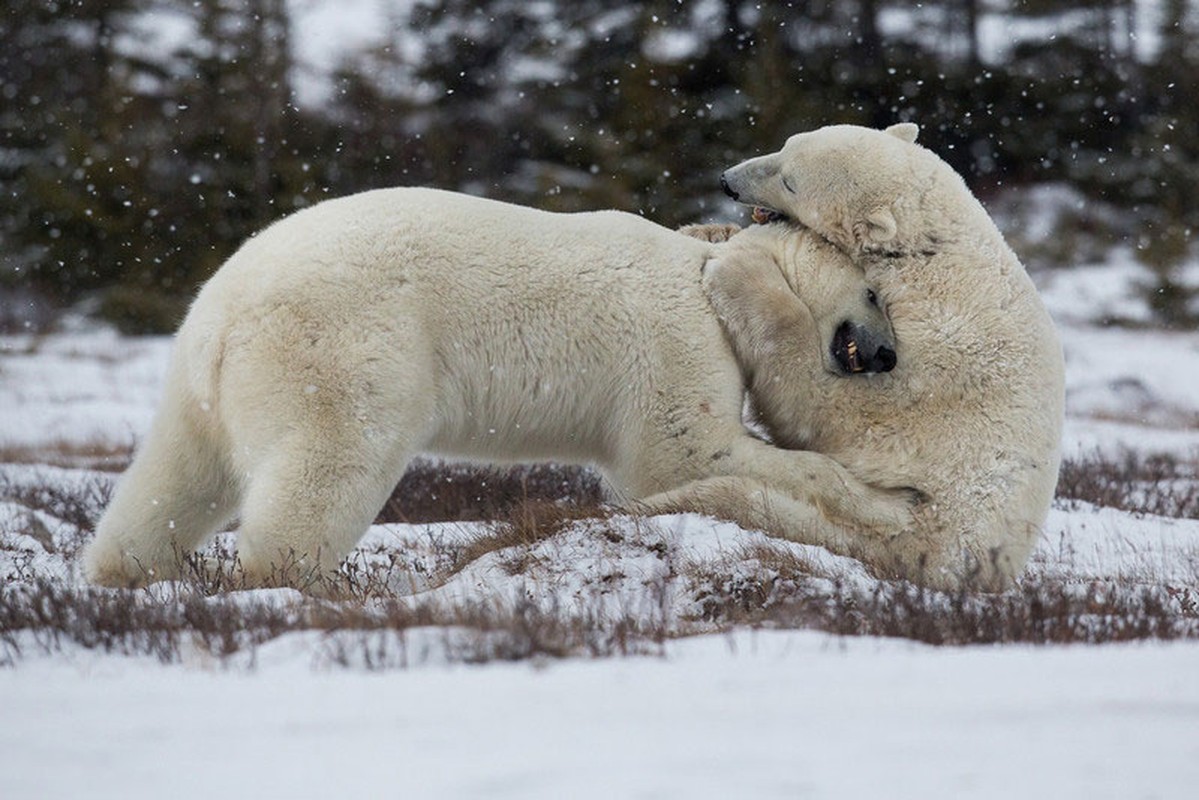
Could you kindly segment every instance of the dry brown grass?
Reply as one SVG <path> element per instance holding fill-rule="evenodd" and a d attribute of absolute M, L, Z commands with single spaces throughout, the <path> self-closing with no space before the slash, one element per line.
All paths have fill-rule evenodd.
<path fill-rule="evenodd" d="M 746 547 L 721 558 L 692 563 L 652 538 L 631 536 L 628 518 L 615 518 L 602 506 L 595 476 L 577 470 L 518 470 L 496 479 L 494 471 L 424 463 L 408 485 L 422 497 L 406 497 L 407 514 L 420 519 L 460 519 L 449 498 L 465 496 L 470 513 L 492 508 L 487 525 L 469 528 L 473 535 L 435 539 L 419 565 L 385 544 L 350 561 L 338 575 L 311 582 L 306 593 L 285 589 L 248 592 L 227 536 L 203 554 L 185 559 L 186 578 L 146 590 L 100 590 L 38 573 L 33 553 L 8 551 L 9 574 L 0 588 L 0 662 L 13 662 L 30 650 L 54 652 L 69 645 L 176 661 L 194 654 L 251 664 L 260 646 L 286 635 L 314 636 L 313 657 L 321 663 L 378 669 L 406 666 L 430 659 L 468 661 L 658 653 L 668 638 L 741 626 L 816 629 L 836 634 L 900 637 L 933 644 L 1101 642 L 1199 637 L 1199 564 L 1186 580 L 1165 581 L 1028 577 L 1007 593 L 936 593 L 902 582 L 881 582 L 831 573 L 784 543 Z M 648 547 L 681 564 L 644 587 L 645 601 L 617 614 L 596 596 L 583 602 L 561 603 L 551 587 L 533 586 L 535 603 L 525 591 L 452 603 L 420 599 L 396 587 L 441 585 L 478 560 L 494 556 L 518 586 L 522 576 L 537 574 L 538 559 L 561 557 L 552 542 L 562 536 L 597 536 L 632 558 Z M 1195 461 L 1123 454 L 1115 458 L 1092 457 L 1063 465 L 1060 498 L 1167 516 L 1196 516 Z M 47 472 L 43 481 L 25 471 L 21 480 L 0 476 L 0 499 L 20 507 L 12 534 L 29 538 L 69 565 L 107 500 L 113 478 L 99 473 L 86 480 L 63 480 L 61 473 Z"/>
<path fill-rule="evenodd" d="M 1060 499 L 1079 500 L 1102 506 L 1133 512 L 1180 518 L 1199 519 L 1199 455 L 1186 459 L 1167 454 L 1144 455 L 1129 450 L 1113 455 L 1094 454 L 1077 460 L 1066 459 L 1062 464 L 1057 490 Z"/>
<path fill-rule="evenodd" d="M 556 536 L 577 521 L 585 519 L 608 519 L 612 513 L 610 509 L 592 505 L 572 505 L 542 501 L 527 501 L 510 508 L 505 515 L 493 521 L 488 533 L 469 542 L 457 554 L 453 572 L 489 553 L 516 548 L 527 551 L 531 546 Z M 510 565 L 507 570 L 512 574 L 518 574 L 525 570 Z"/>
<path fill-rule="evenodd" d="M 25 585 L 9 585 L 0 590 L 0 662 L 12 663 L 29 648 L 52 653 L 69 643 L 89 649 L 131 655 L 150 655 L 164 662 L 179 661 L 186 648 L 198 648 L 217 658 L 225 658 L 274 638 L 295 625 L 292 610 L 269 602 L 246 604 L 229 595 L 212 597 L 196 592 L 178 592 L 167 603 L 144 592 L 107 590 L 65 585 L 61 582 L 41 578 Z"/>
<path fill-rule="evenodd" d="M 1092 644 L 1149 639 L 1199 638 L 1199 581 L 1188 585 L 1130 586 L 1120 581 L 1096 580 L 1080 584 L 1045 578 L 1025 578 L 1014 589 L 1001 593 L 962 591 L 952 594 L 937 593 L 905 582 L 878 582 L 868 587 L 841 581 L 811 580 L 808 576 L 766 573 L 758 576 L 706 574 L 699 583 L 703 619 L 722 628 L 734 625 L 814 629 L 840 635 L 900 637 L 934 645 L 1087 643 Z"/>
<path fill-rule="evenodd" d="M 54 653 L 70 645 L 126 655 L 146 655 L 171 663 L 199 654 L 220 661 L 236 656 L 252 665 L 257 648 L 286 634 L 315 634 L 319 637 L 314 656 L 322 664 L 379 669 L 408 666 L 431 659 L 470 663 L 537 658 L 590 657 L 659 653 L 671 633 L 661 615 L 612 614 L 599 606 L 566 612 L 553 603 L 535 603 L 522 594 L 454 604 L 389 595 L 374 587 L 365 601 L 334 592 L 314 594 L 288 589 L 240 591 L 236 572 L 200 568 L 181 581 L 134 591 L 81 587 L 43 578 L 0 587 L 0 665 L 12 664 L 30 652 Z"/>
<path fill-rule="evenodd" d="M 591 507 L 599 505 L 604 499 L 601 480 L 595 472 L 581 467 L 546 464 L 522 465 L 506 469 L 462 463 L 447 463 L 418 459 L 411 464 L 376 520 L 380 523 L 395 522 L 418 523 L 440 521 L 466 521 L 502 519 L 518 507 L 531 502 L 565 503 Z"/>
<path fill-rule="evenodd" d="M 0 463 L 45 465 L 73 469 L 85 469 L 108 472 L 122 472 L 132 460 L 133 443 L 114 443 L 106 441 L 84 442 L 72 442 L 62 441 L 38 446 L 18 445 L 12 444 L 0 447 Z"/>
<path fill-rule="evenodd" d="M 84 541 L 84 534 L 91 531 L 111 496 L 112 480 L 102 476 L 65 483 L 57 477 L 36 473 L 19 480 L 8 474 L 0 473 L 0 502 L 10 502 L 23 509 L 16 533 L 27 535 L 40 542 L 47 551 L 58 551 L 69 560 L 73 560 Z M 39 513 L 72 526 L 79 534 L 66 540 L 56 540 L 38 517 Z"/>

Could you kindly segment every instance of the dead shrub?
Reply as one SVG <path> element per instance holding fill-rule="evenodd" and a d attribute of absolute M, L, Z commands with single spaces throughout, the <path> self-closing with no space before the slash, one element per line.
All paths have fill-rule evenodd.
<path fill-rule="evenodd" d="M 288 592 L 281 597 L 268 593 L 207 595 L 182 581 L 167 590 L 112 590 L 68 587 L 45 579 L 0 590 L 0 665 L 16 663 L 30 647 L 45 653 L 57 652 L 68 644 L 118 654 L 151 656 L 164 663 L 178 662 L 188 654 L 200 653 L 221 663 L 236 655 L 252 666 L 257 647 L 286 633 L 321 632 L 320 659 L 324 664 L 382 669 L 408 666 L 433 658 L 464 663 L 537 658 L 590 657 L 659 653 L 669 633 L 662 620 L 624 614 L 612 618 L 599 608 L 566 614 L 554 604 L 533 603 L 521 590 L 512 602 L 444 604 L 402 602 L 399 598 L 367 605 L 332 601 Z M 414 654 L 407 642 L 423 631 L 425 643 L 440 640 L 442 646 Z"/>
<path fill-rule="evenodd" d="M 577 521 L 590 518 L 607 519 L 612 515 L 611 510 L 594 505 L 573 505 L 535 500 L 529 500 L 515 504 L 488 526 L 488 533 L 469 542 L 458 553 L 454 571 L 489 553 L 516 547 L 528 547 L 553 537 Z"/>
<path fill-rule="evenodd" d="M 797 602 L 800 596 L 819 574 L 814 564 L 789 547 L 761 544 L 739 549 L 722 561 L 691 568 L 687 574 L 692 590 L 691 595 L 698 608 L 697 619 L 723 625 L 747 623 L 758 624 L 765 620 L 764 613 L 785 598 L 793 606 L 792 611 L 798 610 Z"/>
<path fill-rule="evenodd" d="M 479 664 L 494 661 L 515 661 L 577 657 L 601 658 L 622 655 L 660 655 L 669 632 L 659 621 L 623 614 L 614 619 L 597 609 L 569 615 L 551 604 L 548 608 L 529 600 L 523 591 L 517 591 L 512 602 L 470 603 L 450 608 L 425 605 L 414 608 L 394 603 L 363 626 L 332 628 L 321 641 L 320 661 L 341 667 L 360 667 L 374 670 L 404 668 L 436 659 L 459 663 Z"/>
<path fill-rule="evenodd" d="M 58 651 L 67 642 L 86 648 L 128 655 L 150 655 L 163 662 L 179 661 L 182 645 L 197 647 L 219 660 L 275 637 L 295 623 L 287 609 L 270 603 L 241 604 L 232 596 L 208 597 L 184 588 L 168 603 L 140 591 L 69 587 L 43 578 L 28 584 L 6 587 L 0 591 L 0 638 L 10 662 L 21 654 L 22 633 L 27 633 L 35 646 L 46 652 Z"/>
<path fill-rule="evenodd" d="M 109 501 L 112 491 L 112 481 L 105 476 L 97 475 L 67 482 L 37 475 L 18 480 L 11 475 L 0 473 L 0 502 L 10 502 L 23 507 L 29 512 L 40 512 L 69 524 L 76 529 L 75 533 L 56 542 L 44 525 L 31 513 L 24 514 L 26 533 L 42 543 L 49 550 L 60 550 L 66 558 L 72 561 Z"/>
<path fill-rule="evenodd" d="M 1088 643 L 1093 644 L 1148 639 L 1199 639 L 1199 574 L 1193 583 L 1181 585 L 1134 585 L 1126 581 L 1098 580 L 1080 584 L 1057 578 L 1027 578 L 1005 593 L 987 593 L 965 589 L 955 593 L 936 592 L 907 582 L 878 582 L 868 586 L 796 573 L 766 571 L 760 574 L 730 574 L 721 579 L 709 574 L 695 584 L 695 595 L 703 619 L 720 625 L 743 624 L 776 628 L 816 629 L 839 635 L 897 637 L 935 645 Z"/>
<path fill-rule="evenodd" d="M 40 464 L 71 469 L 86 469 L 107 472 L 119 472 L 127 468 L 132 459 L 134 447 L 131 443 L 116 443 L 108 441 L 92 441 L 76 442 L 66 440 L 37 446 L 11 444 L 0 447 L 0 463 L 21 464 Z"/>
<path fill-rule="evenodd" d="M 1059 474 L 1057 496 L 1062 499 L 1083 501 L 1097 505 L 1133 512 L 1180 518 L 1199 519 L 1199 464 L 1197 459 L 1184 460 L 1170 454 L 1144 454 L 1126 450 L 1110 456 L 1097 452 L 1083 458 L 1064 460 Z"/>
<path fill-rule="evenodd" d="M 943 596 L 908 584 L 882 585 L 865 596 L 859 592 L 839 592 L 827 622 L 835 632 L 900 637 L 938 645 L 1016 643 L 1049 644 L 1074 643 L 1096 644 L 1145 639 L 1199 638 L 1199 616 L 1181 600 L 1173 586 L 1131 586 L 1119 582 L 1098 580 L 1083 584 L 1037 578 L 1024 581 L 1014 589 L 998 594 L 963 592 Z"/>
<path fill-rule="evenodd" d="M 503 518 L 519 505 L 531 502 L 567 503 L 593 507 L 605 500 L 601 480 L 595 472 L 582 467 L 551 464 L 531 464 L 502 469 L 462 463 L 448 463 L 419 459 L 411 464 L 376 520 L 380 523 L 395 522 L 418 523 L 442 521 L 473 521 Z"/>
<path fill-rule="evenodd" d="M 197 654 L 225 663 L 253 663 L 258 647 L 285 634 L 306 633 L 317 636 L 316 660 L 323 665 L 390 669 L 434 659 L 464 662 L 659 653 L 668 638 L 746 626 L 813 629 L 835 634 L 900 637 L 933 644 L 1114 642 L 1141 639 L 1199 638 L 1199 564 L 1182 579 L 1155 583 L 1152 575 L 1130 580 L 1028 576 L 1010 591 L 938 593 L 905 582 L 879 581 L 829 571 L 785 543 L 756 545 L 676 570 L 675 563 L 615 609 L 604 597 L 608 579 L 623 580 L 628 567 L 618 561 L 591 585 L 594 595 L 558 599 L 553 586 L 512 586 L 512 596 L 432 602 L 402 588 L 439 586 L 470 564 L 495 553 L 511 576 L 536 575 L 532 559 L 556 556 L 544 544 L 577 524 L 634 558 L 644 548 L 669 561 L 675 556 L 666 542 L 628 527 L 641 525 L 604 507 L 597 477 L 584 470 L 532 467 L 508 472 L 424 463 L 407 476 L 395 496 L 410 503 L 409 519 L 459 519 L 483 515 L 489 520 L 478 536 L 445 535 L 415 557 L 393 547 L 361 552 L 333 576 L 300 575 L 295 564 L 282 566 L 278 582 L 305 584 L 305 590 L 249 591 L 229 536 L 221 536 L 200 556 L 182 557 L 183 579 L 138 590 L 99 590 L 39 574 L 38 560 L 50 554 L 70 567 L 76 544 L 50 521 L 62 520 L 82 533 L 92 529 L 111 492 L 111 475 L 20 471 L 0 476 L 0 499 L 22 506 L 13 518 L 24 549 L 32 537 L 42 548 L 5 552 L 10 568 L 0 592 L 0 663 L 13 663 L 32 647 L 50 652 L 74 646 L 175 661 Z M 1196 517 L 1196 460 L 1125 453 L 1065 462 L 1058 497 L 1143 513 Z"/>

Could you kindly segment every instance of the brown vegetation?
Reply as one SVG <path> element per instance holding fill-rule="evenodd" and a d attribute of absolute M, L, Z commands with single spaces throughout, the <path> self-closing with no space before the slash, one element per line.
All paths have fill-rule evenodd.
<path fill-rule="evenodd" d="M 399 549 L 362 550 L 335 576 L 302 593 L 293 589 L 246 590 L 229 537 L 221 537 L 200 556 L 186 558 L 187 578 L 141 590 L 109 590 L 83 586 L 70 576 L 78 550 L 108 497 L 113 478 L 100 472 L 66 481 L 58 472 L 0 476 L 0 505 L 18 508 L 8 531 L 0 530 L 0 552 L 8 574 L 0 574 L 0 662 L 12 663 L 30 651 L 54 652 L 68 645 L 175 661 L 197 655 L 252 665 L 261 646 L 286 634 L 314 636 L 313 657 L 318 663 L 373 668 L 403 667 L 433 658 L 457 661 L 659 653 L 667 638 L 748 626 L 812 629 L 836 634 L 901 637 L 931 644 L 1105 642 L 1145 639 L 1199 638 L 1199 558 L 1185 581 L 1069 579 L 1031 570 L 1015 589 L 997 594 L 965 591 L 947 594 L 837 571 L 781 542 L 738 548 L 708 561 L 688 561 L 685 542 L 672 553 L 666 539 L 630 535 L 630 520 L 599 506 L 599 483 L 592 472 L 544 466 L 504 472 L 422 462 L 406 478 L 384 518 L 456 520 L 488 513 L 488 523 L 462 527 L 463 535 L 433 539 L 419 577 L 426 588 L 442 585 L 481 559 L 491 556 L 518 583 L 566 537 L 598 537 L 632 558 L 646 548 L 682 564 L 639 586 L 646 603 L 613 613 L 599 592 L 573 604 L 553 586 L 530 585 L 510 596 L 482 596 L 455 602 L 396 589 L 412 585 L 413 562 Z M 1195 464 L 1184 459 L 1126 454 L 1113 458 L 1095 456 L 1063 464 L 1059 503 L 1086 502 L 1141 513 L 1194 518 L 1198 507 Z M 53 575 L 34 565 L 38 548 L 61 562 L 64 574 Z M 611 577 L 624 578 L 618 563 Z"/>

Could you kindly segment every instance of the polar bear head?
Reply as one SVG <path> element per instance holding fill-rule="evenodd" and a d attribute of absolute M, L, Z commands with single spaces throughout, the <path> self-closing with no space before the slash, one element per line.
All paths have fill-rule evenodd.
<path fill-rule="evenodd" d="M 726 193 L 739 202 L 762 209 L 756 216 L 783 217 L 812 229 L 849 254 L 883 250 L 899 251 L 924 246 L 921 239 L 936 238 L 929 228 L 936 225 L 941 209 L 927 207 L 930 202 L 943 203 L 947 193 L 929 191 L 938 184 L 954 185 L 951 194 L 956 198 L 961 180 L 943 161 L 915 143 L 918 129 L 914 123 L 900 123 L 881 131 L 852 125 L 830 126 L 792 136 L 779 152 L 754 158 L 725 171 L 720 182 Z"/>
<path fill-rule="evenodd" d="M 862 269 L 812 231 L 785 224 L 753 226 L 728 239 L 705 265 L 702 274 L 706 293 L 746 365 L 774 362 L 800 364 L 838 376 L 891 372 L 897 365 L 895 332 L 875 290 L 869 284 Z M 769 354 L 756 350 L 754 342 L 770 340 Z"/>
<path fill-rule="evenodd" d="M 822 347 L 821 357 L 825 371 L 840 376 L 891 372 L 897 366 L 896 339 L 894 330 L 875 289 L 866 282 L 863 271 L 842 255 L 838 258 L 818 253 L 818 239 L 809 234 L 809 241 L 788 241 L 786 228 L 780 228 L 773 260 L 789 290 L 806 308 L 810 315 Z"/>

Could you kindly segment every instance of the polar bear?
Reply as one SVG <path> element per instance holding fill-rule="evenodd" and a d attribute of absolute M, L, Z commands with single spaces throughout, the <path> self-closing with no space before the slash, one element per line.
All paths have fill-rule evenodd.
<path fill-rule="evenodd" d="M 695 507 L 858 557 L 885 572 L 938 587 L 1005 588 L 1021 571 L 1044 523 L 1056 487 L 1064 412 L 1064 363 L 1056 331 L 1027 274 L 983 208 L 949 165 L 916 143 L 917 127 L 906 122 L 883 131 L 836 125 L 791 137 L 780 152 L 748 161 L 725 172 L 721 184 L 734 199 L 756 207 L 755 218 L 771 220 L 732 237 L 744 246 L 706 267 L 705 283 L 742 362 L 759 365 L 750 387 L 762 422 L 778 445 L 826 453 L 866 482 L 882 487 L 914 487 L 924 495 L 912 526 L 864 533 L 829 524 L 783 494 L 742 479 L 713 479 L 669 494 L 685 508 Z M 868 381 L 831 381 L 795 356 L 785 317 L 797 313 L 785 290 L 822 269 L 818 264 L 847 257 L 862 269 L 886 309 L 897 338 L 898 367 Z M 784 266 L 751 255 L 750 239 L 774 248 L 783 228 L 795 256 Z M 782 371 L 806 372 L 804 394 L 776 391 L 772 376 Z"/>
<path fill-rule="evenodd" d="M 912 519 L 910 495 L 867 486 L 826 455 L 773 448 L 746 431 L 742 419 L 745 365 L 739 364 L 703 291 L 700 271 L 716 256 L 739 245 L 706 243 L 621 212 L 555 214 L 448 192 L 406 188 L 373 191 L 325 202 L 283 219 L 244 244 L 202 289 L 177 334 L 164 399 L 146 440 L 119 485 L 82 559 L 87 578 L 103 585 L 134 585 L 179 575 L 181 559 L 239 512 L 238 554 L 248 582 L 306 584 L 335 571 L 384 503 L 411 456 L 422 451 L 494 461 L 549 459 L 600 465 L 619 501 L 642 499 L 699 479 L 737 475 L 768 485 L 851 530 L 891 530 Z M 860 272 L 845 261 L 794 286 L 804 313 L 804 358 L 842 380 L 864 380 L 895 365 L 893 333 Z"/>

